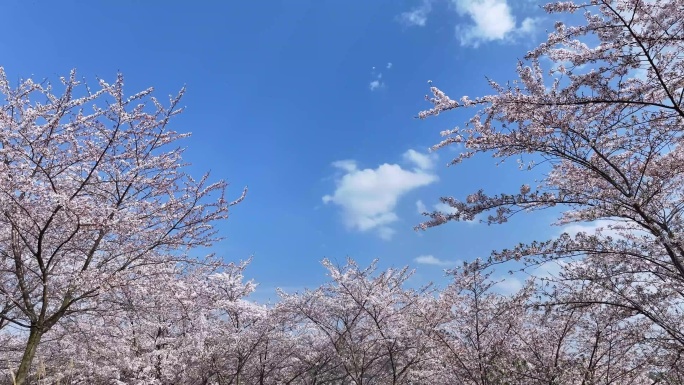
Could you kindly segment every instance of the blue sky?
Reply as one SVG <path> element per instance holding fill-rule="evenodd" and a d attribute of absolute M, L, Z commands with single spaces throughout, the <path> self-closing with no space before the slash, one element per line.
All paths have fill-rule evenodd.
<path fill-rule="evenodd" d="M 3 3 L 5 33 L 0 41 L 1 64 L 11 79 L 31 77 L 56 80 L 73 68 L 95 85 L 95 77 L 113 80 L 118 70 L 125 75 L 127 91 L 132 93 L 153 85 L 158 96 L 170 95 L 186 84 L 185 111 L 174 123 L 173 129 L 191 133 L 185 158 L 196 176 L 210 169 L 214 178 L 231 182 L 230 193 L 237 197 L 245 184 L 250 188 L 247 199 L 233 210 L 231 219 L 219 227 L 226 239 L 213 250 L 230 261 L 255 256 L 247 274 L 261 284 L 257 295 L 266 299 L 276 286 L 294 290 L 318 284 L 326 278 L 319 261 L 325 257 L 342 262 L 348 255 L 363 264 L 380 257 L 380 267 L 411 265 L 417 269 L 414 284 L 443 280 L 443 270 L 457 261 L 487 256 L 491 250 L 559 233 L 559 229 L 547 227 L 555 219 L 552 213 L 520 217 L 501 227 L 457 222 L 417 234 L 412 228 L 422 220 L 417 207 L 432 209 L 442 194 L 462 198 L 481 187 L 492 193 L 517 190 L 522 183 L 534 183 L 534 175 L 518 172 L 513 163 L 496 167 L 494 158 L 477 158 L 457 167 L 444 166 L 457 153 L 447 149 L 428 155 L 428 147 L 440 141 L 439 132 L 463 123 L 473 111 L 454 112 L 424 121 L 413 117 L 427 106 L 428 79 L 455 97 L 487 94 L 485 75 L 501 82 L 514 78 L 515 62 L 544 38 L 557 16 L 548 16 L 531 0 L 373 0 L 165 1 L 7 1 Z"/>

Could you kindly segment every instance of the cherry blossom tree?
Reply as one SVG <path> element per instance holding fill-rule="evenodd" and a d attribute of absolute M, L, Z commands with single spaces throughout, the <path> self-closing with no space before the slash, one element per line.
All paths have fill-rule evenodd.
<path fill-rule="evenodd" d="M 546 303 L 564 307 L 605 306 L 621 310 L 623 322 L 647 321 L 652 327 L 645 342 L 669 349 L 674 361 L 684 349 L 682 314 L 684 307 L 684 221 L 683 215 L 684 161 L 684 8 L 680 0 L 594 0 L 554 2 L 544 6 L 549 13 L 584 13 L 584 23 L 573 27 L 558 21 L 546 41 L 530 51 L 517 67 L 518 80 L 502 85 L 490 79 L 493 95 L 453 100 L 437 87 L 432 87 L 431 108 L 418 114 L 423 118 L 458 108 L 479 108 L 465 126 L 442 132 L 445 139 L 433 148 L 438 149 L 452 145 L 463 145 L 464 151 L 450 163 L 457 164 L 477 154 L 486 153 L 498 158 L 519 160 L 522 170 L 541 167 L 544 175 L 536 186 L 525 184 L 514 193 L 488 194 L 480 190 L 461 200 L 451 197 L 440 198 L 454 211 L 425 213 L 430 219 L 418 227 L 424 229 L 453 221 L 472 220 L 477 216 L 492 224 L 504 223 L 513 215 L 522 211 L 535 211 L 559 206 L 565 209 L 557 224 L 604 221 L 603 230 L 595 233 L 564 234 L 554 239 L 534 242 L 495 252 L 481 268 L 508 261 L 522 261 L 528 267 L 559 259 L 568 260 L 560 276 L 543 294 Z"/>
<path fill-rule="evenodd" d="M 134 281 L 123 287 L 101 293 L 98 299 L 102 304 L 102 309 L 65 317 L 56 324 L 40 345 L 36 358 L 44 363 L 43 378 L 50 378 L 52 383 L 64 382 L 79 383 L 153 383 L 157 384 L 184 383 L 190 378 L 201 378 L 204 371 L 200 363 L 209 361 L 205 353 L 205 340 L 213 331 L 207 315 L 208 304 L 200 282 L 206 279 L 206 275 L 197 273 L 180 275 L 175 266 L 169 265 L 165 269 L 154 265 L 155 273 L 138 282 Z"/>
<path fill-rule="evenodd" d="M 605 305 L 561 308 L 547 305 L 537 299 L 534 281 L 529 281 L 518 293 L 503 294 L 493 291 L 496 282 L 480 269 L 469 268 L 452 271 L 454 282 L 440 292 L 439 300 L 441 312 L 433 318 L 440 320 L 431 337 L 435 342 L 435 348 L 429 354 L 434 356 L 429 382 L 481 385 L 500 384 L 539 385 L 546 384 L 654 384 L 653 373 L 668 373 L 674 362 L 663 355 L 667 351 L 648 341 L 654 326 L 645 318 L 624 319 L 623 310 Z"/>
<path fill-rule="evenodd" d="M 93 91 L 72 74 L 55 88 L 26 79 L 13 88 L 0 70 L 0 91 L 4 96 L 0 124 L 0 356 L 18 383 L 113 384 L 414 384 L 418 383 L 511 384 L 681 384 L 684 380 L 681 359 L 684 348 L 684 240 L 683 236 L 684 128 L 684 8 L 679 0 L 591 0 L 557 2 L 544 7 L 548 12 L 584 12 L 585 22 L 577 27 L 558 22 L 546 40 L 517 65 L 519 80 L 503 85 L 490 81 L 493 95 L 456 101 L 432 86 L 432 108 L 420 113 L 421 119 L 457 108 L 479 108 L 464 127 L 443 132 L 445 139 L 434 149 L 461 144 L 465 151 L 451 162 L 456 164 L 480 153 L 519 160 L 522 169 L 540 168 L 543 180 L 522 185 L 519 191 L 491 195 L 478 190 L 461 201 L 449 196 L 441 199 L 454 210 L 430 213 L 420 229 L 478 217 L 491 224 L 502 224 L 518 212 L 564 207 L 557 225 L 601 221 L 604 228 L 594 233 L 567 234 L 502 250 L 450 272 L 453 282 L 442 291 L 432 287 L 410 289 L 408 268 L 378 271 L 376 262 L 364 269 L 351 260 L 343 267 L 324 261 L 330 281 L 300 294 L 281 294 L 280 302 L 266 306 L 248 300 L 256 284 L 243 278 L 247 263 L 231 264 L 213 256 L 195 258 L 196 247 L 209 247 L 219 238 L 211 225 L 226 218 L 233 203 L 224 198 L 225 183 L 191 178 L 185 171 L 176 142 L 186 136 L 169 128 L 183 91 L 164 106 L 146 91 L 124 98 L 122 77 Z M 494 292 L 489 273 L 504 262 L 530 270 L 546 263 L 559 263 L 558 275 L 530 280 L 520 291 L 509 296 Z"/>
<path fill-rule="evenodd" d="M 167 107 L 151 96 L 152 88 L 126 98 L 123 91 L 123 78 L 120 74 L 114 83 L 99 81 L 99 89 L 93 90 L 78 80 L 74 71 L 57 87 L 24 79 L 15 87 L 10 86 L 4 71 L 0 69 L 0 91 L 5 99 L 0 111 L 0 208 L 0 323 L 2 338 L 24 336 L 23 352 L 17 363 L 15 383 L 26 384 L 36 352 L 43 337 L 63 318 L 101 309 L 100 296 L 106 292 L 144 281 L 157 273 L 156 265 L 163 271 L 175 263 L 197 263 L 191 255 L 193 248 L 211 246 L 218 238 L 211 224 L 227 217 L 229 207 L 243 198 L 230 202 L 224 198 L 225 182 L 208 183 L 208 174 L 197 181 L 186 173 L 181 159 L 182 149 L 175 147 L 178 140 L 188 136 L 170 130 L 169 121 L 182 111 L 178 106 L 184 91 L 172 98 Z"/>
<path fill-rule="evenodd" d="M 376 275 L 376 261 L 364 270 L 350 259 L 346 266 L 339 267 L 324 259 L 323 265 L 328 269 L 331 282 L 311 291 L 300 294 L 288 295 L 283 293 L 282 307 L 293 314 L 293 319 L 325 344 L 321 348 L 334 349 L 317 355 L 319 362 L 333 372 L 323 375 L 336 383 L 352 383 L 357 385 L 378 383 L 389 384 L 409 384 L 416 373 L 424 364 L 431 345 L 429 336 L 433 330 L 423 322 L 428 318 L 425 314 L 433 305 L 434 299 L 429 288 L 413 290 L 402 287 L 411 275 L 407 268 L 397 270 L 389 269 Z"/>
<path fill-rule="evenodd" d="M 496 284 L 478 270 L 470 270 L 462 272 L 455 272 L 453 283 L 440 293 L 440 307 L 442 314 L 439 318 L 440 322 L 433 337 L 438 348 L 433 351 L 441 365 L 441 369 L 437 375 L 440 379 L 439 383 L 486 384 L 495 384 L 502 376 L 509 376 L 510 372 L 503 374 L 512 355 L 512 350 L 515 346 L 515 334 L 522 326 L 524 311 L 524 303 L 527 297 L 526 293 L 509 297 L 492 292 L 491 287 Z"/>
<path fill-rule="evenodd" d="M 269 364 L 280 362 L 263 353 L 270 342 L 274 324 L 267 307 L 245 300 L 255 287 L 255 283 L 242 279 L 247 262 L 218 267 L 208 266 L 196 267 L 191 271 L 172 270 L 163 275 L 158 268 L 155 275 L 146 279 L 143 285 L 131 284 L 116 293 L 103 293 L 101 297 L 108 296 L 108 311 L 89 314 L 78 314 L 58 323 L 50 336 L 57 336 L 42 345 L 38 355 L 49 363 L 53 382 L 69 380 L 73 383 L 170 384 L 210 383 L 235 384 L 262 378 L 267 384 L 273 371 Z M 273 354 L 278 350 L 271 347 Z"/>
<path fill-rule="evenodd" d="M 625 319 L 623 309 L 608 306 L 556 307 L 537 301 L 532 281 L 514 296 L 492 292 L 494 283 L 479 268 L 453 271 L 454 282 L 442 290 L 414 290 L 403 287 L 410 274 L 407 269 L 376 271 L 375 264 L 363 269 L 351 260 L 343 268 L 325 262 L 332 279 L 320 287 L 297 294 L 282 294 L 282 301 L 271 306 L 254 304 L 247 299 L 256 284 L 243 278 L 247 263 L 194 265 L 182 268 L 170 263 L 165 270 L 156 265 L 142 280 L 99 293 L 100 307 L 64 316 L 45 336 L 36 352 L 38 364 L 31 383 L 94 384 L 371 384 L 380 383 L 409 384 L 422 383 L 507 384 L 521 385 L 622 383 L 627 384 L 681 383 L 679 362 L 669 347 L 648 341 L 659 333 L 646 317 Z"/>
<path fill-rule="evenodd" d="M 605 305 L 561 308 L 545 306 L 536 307 L 529 301 L 525 306 L 520 327 L 512 329 L 511 355 L 508 362 L 503 366 L 503 373 L 507 378 L 528 384 L 594 384 L 598 383 L 643 384 L 653 384 L 651 374 L 668 366 L 669 362 L 660 354 L 664 351 L 648 340 L 654 327 L 647 319 L 636 317 L 625 317 L 621 309 Z"/>
<path fill-rule="evenodd" d="M 209 307 L 212 321 L 209 325 L 211 332 L 205 343 L 205 354 L 209 361 L 208 369 L 209 379 L 215 378 L 219 384 L 233 384 L 252 383 L 257 384 L 278 383 L 282 372 L 288 363 L 288 356 L 292 353 L 286 349 L 287 341 L 283 341 L 282 320 L 275 312 L 273 308 L 247 300 L 248 296 L 253 292 L 256 286 L 253 281 L 243 282 L 243 272 L 247 264 L 231 265 L 231 269 L 210 276 L 210 288 Z"/>

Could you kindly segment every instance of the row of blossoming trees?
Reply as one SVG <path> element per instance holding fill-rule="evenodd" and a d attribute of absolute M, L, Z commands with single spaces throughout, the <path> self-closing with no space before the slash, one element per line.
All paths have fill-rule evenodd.
<path fill-rule="evenodd" d="M 491 224 L 505 223 L 514 213 L 564 207 L 559 224 L 602 220 L 605 230 L 519 245 L 449 271 L 454 280 L 446 289 L 407 288 L 408 269 L 376 271 L 375 267 L 339 266 L 323 261 L 331 279 L 321 287 L 296 294 L 281 293 L 279 302 L 266 306 L 247 300 L 255 285 L 242 277 L 247 264 L 229 264 L 211 255 L 200 259 L 193 256 L 197 247 L 210 247 L 218 238 L 211 225 L 228 217 L 228 209 L 244 198 L 225 199 L 225 182 L 209 183 L 207 175 L 197 181 L 185 173 L 176 141 L 184 137 L 168 128 L 183 92 L 165 105 L 151 96 L 151 89 L 125 98 L 121 76 L 112 84 L 101 81 L 96 91 L 80 83 L 73 73 L 56 87 L 27 80 L 12 88 L 0 71 L 0 91 L 5 96 L 0 115 L 0 370 L 6 383 L 128 384 L 683 384 L 684 339 L 684 152 L 682 146 L 684 122 L 684 6 L 681 0 L 595 0 L 553 3 L 545 7 L 550 13 L 584 12 L 585 22 L 577 27 L 558 22 L 553 32 L 518 65 L 519 80 L 502 86 L 492 81 L 493 95 L 455 101 L 433 86 L 432 108 L 419 114 L 423 118 L 457 108 L 480 108 L 464 127 L 442 132 L 445 138 L 435 149 L 454 144 L 464 149 L 453 165 L 480 153 L 530 162 L 521 169 L 539 169 L 543 176 L 536 186 L 524 185 L 514 193 L 488 194 L 480 190 L 464 199 L 441 198 L 453 211 L 425 213 L 429 218 L 419 229 L 478 217 Z M 489 272 L 504 265 L 533 272 L 540 266 L 554 263 L 562 269 L 558 275 L 530 280 L 519 293 L 504 295 L 493 292 Z"/>
<path fill-rule="evenodd" d="M 453 283 L 438 293 L 429 289 L 411 290 L 402 287 L 410 274 L 405 270 L 375 271 L 373 266 L 363 269 L 351 262 L 341 267 L 324 262 L 330 274 L 330 282 L 315 290 L 284 296 L 276 306 L 261 306 L 244 299 L 254 286 L 242 279 L 244 264 L 227 266 L 222 272 L 203 276 L 193 275 L 150 282 L 150 286 L 134 286 L 107 296 L 108 309 L 65 319 L 52 329 L 40 344 L 30 381 L 35 383 L 98 384 L 609 384 L 681 383 L 684 373 L 667 340 L 644 319 L 634 318 L 605 306 L 583 307 L 558 311 L 535 305 L 531 286 L 512 297 L 494 293 L 486 276 L 475 271 L 456 275 Z M 8 336 L 3 354 L 18 358 L 25 345 L 25 338 Z"/>

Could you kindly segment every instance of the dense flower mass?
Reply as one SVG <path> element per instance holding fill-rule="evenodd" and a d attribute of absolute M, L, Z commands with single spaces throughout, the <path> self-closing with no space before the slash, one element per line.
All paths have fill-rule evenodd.
<path fill-rule="evenodd" d="M 517 64 L 518 80 L 502 85 L 490 80 L 493 95 L 455 100 L 432 86 L 431 108 L 418 114 L 421 119 L 459 108 L 479 108 L 465 126 L 446 131 L 436 149 L 455 144 L 464 149 L 452 164 L 483 154 L 520 160 L 521 170 L 546 166 L 542 181 L 495 195 L 478 190 L 464 198 L 442 197 L 449 212 L 432 212 L 418 229 L 480 218 L 491 224 L 505 223 L 514 213 L 564 207 L 560 224 L 600 221 L 606 225 L 594 234 L 580 233 L 513 246 L 449 271 L 452 281 L 446 288 L 408 288 L 409 269 L 376 270 L 376 264 L 363 268 L 350 259 L 344 267 L 323 260 L 330 279 L 320 287 L 293 294 L 282 293 L 275 304 L 258 304 L 249 299 L 257 284 L 244 278 L 248 263 L 226 263 L 212 256 L 199 259 L 190 256 L 197 247 L 209 247 L 218 239 L 212 225 L 227 218 L 231 203 L 224 196 L 225 182 L 209 183 L 206 175 L 197 181 L 185 173 L 176 141 L 186 136 L 168 129 L 183 92 L 166 106 L 151 96 L 151 89 L 125 98 L 122 77 L 93 91 L 78 82 L 74 73 L 56 88 L 26 80 L 13 88 L 0 71 L 0 158 L 0 382 L 19 384 L 475 384 L 684 384 L 684 234 L 684 3 L 680 0 L 593 0 L 550 3 L 547 12 L 584 12 L 585 23 L 571 27 L 559 21 L 546 40 Z M 507 295 L 496 292 L 489 274 L 506 262 L 529 270 L 555 263 L 560 273 L 531 278 L 520 291 Z M 538 163 L 521 163 L 528 154 Z"/>
<path fill-rule="evenodd" d="M 504 86 L 490 81 L 494 94 L 472 100 L 464 98 L 458 103 L 441 90 L 432 86 L 431 109 L 419 113 L 421 119 L 457 108 L 481 108 L 463 127 L 443 132 L 444 139 L 435 149 L 459 143 L 466 150 L 451 162 L 456 164 L 483 152 L 502 158 L 516 158 L 523 167 L 522 158 L 528 153 L 543 166 L 545 175 L 535 188 L 523 184 L 519 193 L 486 194 L 482 189 L 462 200 L 445 196 L 442 201 L 455 209 L 452 213 L 428 212 L 430 219 L 418 227 L 422 229 L 485 215 L 487 223 L 503 223 L 516 213 L 561 206 L 565 209 L 558 224 L 596 221 L 609 224 L 595 234 L 562 235 L 555 239 L 524 244 L 492 253 L 489 259 L 465 266 L 463 271 L 481 271 L 512 260 L 524 262 L 526 269 L 550 262 L 563 264 L 560 276 L 535 287 L 539 300 L 550 311 L 569 317 L 580 309 L 599 314 L 598 309 L 609 311 L 616 323 L 601 334 L 613 334 L 622 341 L 637 338 L 632 353 L 655 352 L 667 355 L 661 362 L 676 366 L 684 346 L 682 315 L 684 311 L 684 219 L 682 215 L 684 179 L 684 2 L 663 0 L 592 1 L 588 2 L 559 2 L 545 5 L 547 12 L 584 12 L 585 24 L 573 27 L 558 21 L 546 41 L 526 55 L 527 62 L 517 63 L 518 80 Z M 651 382 L 681 383 L 681 378 L 657 375 Z M 551 67 L 545 71 L 542 64 L 551 62 Z M 638 331 L 626 331 L 631 327 L 638 327 Z M 631 355 L 632 363 L 641 360 Z"/>
<path fill-rule="evenodd" d="M 196 270 L 192 273 L 160 270 L 146 279 L 147 285 L 134 285 L 101 295 L 101 302 L 108 306 L 61 320 L 41 343 L 31 381 L 37 383 L 103 384 L 539 384 L 623 383 L 628 384 L 651 384 L 656 377 L 679 384 L 683 377 L 672 350 L 645 342 L 659 332 L 644 318 L 625 319 L 625 312 L 605 306 L 573 308 L 563 313 L 538 304 L 531 284 L 515 295 L 500 295 L 491 289 L 495 282 L 478 270 L 455 273 L 453 283 L 441 291 L 430 287 L 411 289 L 403 287 L 412 274 L 408 269 L 377 271 L 374 264 L 363 269 L 351 260 L 343 267 L 324 261 L 330 281 L 313 290 L 292 294 L 281 293 L 281 300 L 273 306 L 258 305 L 246 299 L 256 286 L 242 277 L 248 263 L 224 265 L 219 271 Z M 6 357 L 21 352 L 25 336 L 6 334 L 3 353 Z"/>
<path fill-rule="evenodd" d="M 126 98 L 123 92 L 123 77 L 119 76 L 112 85 L 100 80 L 100 89 L 94 92 L 76 79 L 75 71 L 58 86 L 38 84 L 29 79 L 12 89 L 4 72 L 0 68 L 0 91 L 6 100 L 0 111 L 0 208 L 0 337 L 7 352 L 2 353 L 9 369 L 16 368 L 16 383 L 25 384 L 40 346 L 46 336 L 56 335 L 68 325 L 92 330 L 98 325 L 117 324 L 123 321 L 106 321 L 114 308 L 144 316 L 136 302 L 158 296 L 160 304 L 148 304 L 154 307 L 172 300 L 163 293 L 139 292 L 135 286 L 149 287 L 155 280 L 176 276 L 183 267 L 198 265 L 220 267 L 221 263 L 210 258 L 202 262 L 189 257 L 189 250 L 199 246 L 210 246 L 217 238 L 211 223 L 227 218 L 229 207 L 239 201 L 229 202 L 224 198 L 225 182 L 208 183 L 208 175 L 196 181 L 182 170 L 181 149 L 168 149 L 172 144 L 185 136 L 168 129 L 169 120 L 182 111 L 176 107 L 183 93 L 171 99 L 168 108 L 151 96 L 151 88 Z"/>

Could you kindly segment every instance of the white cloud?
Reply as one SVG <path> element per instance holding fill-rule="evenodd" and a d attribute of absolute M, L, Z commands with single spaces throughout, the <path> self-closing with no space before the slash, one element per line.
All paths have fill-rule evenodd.
<path fill-rule="evenodd" d="M 462 15 L 468 15 L 474 23 L 471 30 L 471 33 L 482 39 L 488 40 L 503 39 L 504 36 L 515 28 L 515 20 L 508 5 L 506 0 L 452 0 L 458 13 Z"/>
<path fill-rule="evenodd" d="M 439 203 L 433 205 L 433 208 L 437 211 L 444 213 L 452 214 L 456 214 L 458 211 L 457 209 L 445 203 Z"/>
<path fill-rule="evenodd" d="M 456 261 L 452 261 L 444 260 L 437 258 L 432 255 L 422 255 L 414 259 L 415 263 L 422 264 L 438 266 L 449 266 L 454 267 L 457 263 Z"/>
<path fill-rule="evenodd" d="M 349 160 L 333 162 L 334 167 L 344 171 L 344 175 L 336 180 L 336 191 L 331 195 L 325 195 L 322 199 L 324 203 L 333 203 L 341 207 L 345 225 L 350 229 L 361 231 L 375 231 L 383 239 L 390 239 L 395 231 L 389 226 L 399 219 L 394 211 L 398 201 L 405 194 L 420 187 L 428 185 L 437 181 L 439 177 L 427 170 L 418 168 L 411 171 L 403 169 L 399 164 L 383 164 L 374 169 L 358 169 L 356 162 Z"/>
<path fill-rule="evenodd" d="M 553 279 L 559 276 L 560 272 L 567 263 L 567 262 L 560 260 L 550 260 L 542 263 L 531 271 L 529 275 L 542 279 Z"/>
<path fill-rule="evenodd" d="M 491 287 L 493 290 L 501 294 L 507 295 L 511 295 L 516 293 L 523 288 L 523 282 L 519 279 L 513 276 L 507 276 L 509 277 L 503 278 Z"/>
<path fill-rule="evenodd" d="M 643 81 L 647 81 L 647 78 L 648 72 L 646 68 L 638 68 L 634 70 L 631 70 L 631 73 L 632 77 Z"/>
<path fill-rule="evenodd" d="M 420 200 L 419 199 L 416 203 L 416 207 L 419 214 L 423 214 L 423 213 L 427 212 L 427 208 L 425 204 Z"/>
<path fill-rule="evenodd" d="M 412 149 L 410 149 L 403 154 L 404 160 L 412 163 L 416 165 L 418 169 L 424 169 L 422 170 L 432 169 L 434 166 L 434 161 L 436 158 L 436 154 L 423 154 L 416 151 Z"/>
<path fill-rule="evenodd" d="M 456 208 L 452 207 L 445 203 L 440 202 L 432 205 L 430 209 L 426 206 L 422 200 L 419 200 L 415 203 L 418 214 L 422 214 L 426 212 L 436 211 L 451 214 L 455 214 L 459 211 Z M 476 224 L 480 222 L 477 215 L 474 220 L 466 221 L 461 221 L 469 224 Z"/>
<path fill-rule="evenodd" d="M 391 69 L 393 65 L 393 64 L 392 62 L 388 62 L 386 66 L 386 69 Z"/>
<path fill-rule="evenodd" d="M 389 227 L 379 227 L 377 231 L 378 235 L 381 239 L 389 241 L 393 236 L 396 231 L 393 229 Z"/>
<path fill-rule="evenodd" d="M 336 161 L 332 163 L 332 166 L 343 170 L 349 172 L 356 170 L 356 162 L 353 160 L 339 160 L 341 161 Z"/>
<path fill-rule="evenodd" d="M 434 211 L 451 214 L 455 214 L 459 211 L 456 208 L 452 207 L 445 203 L 440 202 L 433 205 L 431 209 L 426 206 L 422 200 L 419 200 L 415 202 L 416 206 L 417 213 L 422 215 L 424 213 Z M 477 215 L 474 220 L 466 221 L 461 221 L 471 225 L 478 224 L 480 215 Z"/>
<path fill-rule="evenodd" d="M 377 79 L 372 81 L 369 84 L 369 88 L 372 92 L 373 91 L 385 85 L 381 81 Z"/>
<path fill-rule="evenodd" d="M 553 260 L 544 262 L 535 267 L 526 270 L 530 277 L 534 277 L 543 280 L 551 280 L 558 279 L 560 273 L 568 263 L 561 260 Z M 497 293 L 508 295 L 514 294 L 523 288 L 525 281 L 528 277 L 519 272 L 513 275 L 501 276 L 493 277 L 492 279 L 498 282 L 492 287 Z"/>
<path fill-rule="evenodd" d="M 518 31 L 523 34 L 529 34 L 535 31 L 537 24 L 539 20 L 535 18 L 526 17 L 523 21 Z"/>
<path fill-rule="evenodd" d="M 421 4 L 414 8 L 409 11 L 401 13 L 398 18 L 400 22 L 408 26 L 425 26 L 427 21 L 427 15 L 431 12 L 432 8 L 432 0 L 423 0 Z"/>
<path fill-rule="evenodd" d="M 369 88 L 372 92 L 373 91 L 377 89 L 385 87 L 385 83 L 382 80 L 383 74 L 378 72 L 376 72 L 376 67 L 374 66 L 371 73 L 373 77 L 373 81 L 372 79 L 369 84 Z"/>
<path fill-rule="evenodd" d="M 563 226 L 560 230 L 558 236 L 561 233 L 567 233 L 573 237 L 579 233 L 582 232 L 592 235 L 596 234 L 600 228 L 602 236 L 609 236 L 615 238 L 622 238 L 617 230 L 608 228 L 610 227 L 608 226 L 621 224 L 622 223 L 614 220 L 598 220 L 593 222 L 583 223 L 576 223 Z"/>
<path fill-rule="evenodd" d="M 530 18 L 524 19 L 519 28 L 516 25 L 516 21 L 507 0 L 451 0 L 458 14 L 462 16 L 468 16 L 471 20 L 473 24 L 466 26 L 457 26 L 456 29 L 461 41 L 462 45 L 471 45 L 477 47 L 480 43 L 497 40 L 503 40 L 514 34 L 522 35 L 531 33 L 535 30 L 536 24 L 536 19 Z"/>
<path fill-rule="evenodd" d="M 458 15 L 470 19 L 471 23 L 467 25 L 459 25 L 455 27 L 462 45 L 477 47 L 480 43 L 497 40 L 503 40 L 518 35 L 518 36 L 530 34 L 536 30 L 538 19 L 527 17 L 517 26 L 516 19 L 509 4 L 508 0 L 447 0 L 446 2 L 452 5 Z M 425 26 L 435 0 L 423 0 L 419 5 L 399 15 L 398 20 L 407 26 Z M 516 0 L 515 5 L 519 9 L 524 9 L 529 13 L 528 4 L 535 0 L 527 1 L 523 4 L 517 4 L 521 0 Z"/>
<path fill-rule="evenodd" d="M 459 211 L 457 209 L 445 203 L 439 202 L 441 203 L 434 204 L 433 206 L 434 210 L 439 212 L 451 214 L 455 214 Z M 462 222 L 473 225 L 479 223 L 479 219 L 480 215 L 476 215 L 474 220 L 462 221 Z"/>

